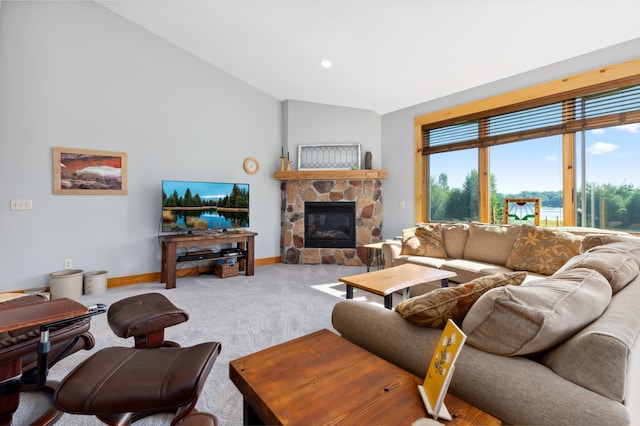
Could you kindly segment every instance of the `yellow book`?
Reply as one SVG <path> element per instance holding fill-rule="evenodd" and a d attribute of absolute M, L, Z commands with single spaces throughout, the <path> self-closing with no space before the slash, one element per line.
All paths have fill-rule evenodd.
<path fill-rule="evenodd" d="M 444 398 L 447 392 L 455 367 L 454 365 L 459 353 L 463 346 L 466 339 L 466 336 L 453 321 L 449 319 L 440 338 L 429 365 L 423 385 L 418 386 L 421 396 L 429 414 L 435 419 L 440 418 L 447 420 L 451 420 L 451 416 L 444 404 Z"/>

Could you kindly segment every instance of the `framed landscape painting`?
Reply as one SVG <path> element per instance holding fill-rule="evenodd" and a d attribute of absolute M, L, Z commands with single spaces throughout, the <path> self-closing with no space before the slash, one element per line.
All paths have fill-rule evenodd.
<path fill-rule="evenodd" d="M 53 194 L 82 195 L 127 195 L 127 154 L 122 152 L 101 151 L 53 147 Z"/>

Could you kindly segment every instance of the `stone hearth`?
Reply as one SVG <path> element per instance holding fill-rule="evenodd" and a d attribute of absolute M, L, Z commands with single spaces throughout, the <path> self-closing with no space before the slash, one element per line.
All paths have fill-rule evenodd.
<path fill-rule="evenodd" d="M 281 245 L 281 262 L 292 264 L 342 264 L 356 266 L 364 265 L 366 261 L 366 251 L 362 245 L 381 241 L 382 216 L 382 182 L 378 179 L 354 179 L 352 180 L 287 180 L 281 183 L 282 196 L 281 201 L 282 224 Z M 304 204 L 308 201 L 356 201 L 356 248 L 304 248 Z"/>

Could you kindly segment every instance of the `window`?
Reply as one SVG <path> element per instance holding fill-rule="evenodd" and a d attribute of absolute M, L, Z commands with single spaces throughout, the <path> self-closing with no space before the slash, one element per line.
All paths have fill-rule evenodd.
<path fill-rule="evenodd" d="M 429 159 L 430 181 L 429 199 L 430 217 L 432 221 L 477 221 L 479 204 L 478 193 L 477 149 L 470 149 L 432 155 Z M 455 163 L 455 167 L 450 166 Z"/>
<path fill-rule="evenodd" d="M 576 162 L 586 149 L 580 151 L 580 146 L 588 147 L 587 135 L 604 128 L 640 123 L 640 59 L 624 63 L 459 106 L 415 118 L 417 156 L 416 181 L 417 199 L 427 200 L 416 212 L 416 222 L 443 216 L 441 205 L 429 205 L 432 201 L 425 193 L 437 191 L 443 182 L 431 163 L 439 164 L 440 169 L 448 167 L 442 160 L 458 151 L 477 152 L 478 217 L 481 222 L 496 221 L 497 196 L 504 193 L 498 185 L 515 182 L 519 176 L 538 188 L 525 188 L 521 191 L 547 192 L 542 184 L 547 178 L 545 163 L 556 158 L 557 166 L 552 172 L 557 188 L 553 203 L 557 204 L 559 190 L 562 201 L 558 216 L 562 215 L 563 225 L 587 224 L 589 211 L 586 207 L 576 208 L 576 201 L 583 205 L 588 197 L 596 199 L 596 192 L 588 196 L 586 187 L 595 188 L 597 182 L 582 188 L 577 185 L 577 171 L 581 173 L 580 179 L 589 180 L 590 172 L 598 164 L 595 160 Z M 621 220 L 608 220 L 615 209 L 617 217 L 629 211 L 607 198 L 602 199 L 608 203 L 603 214 L 592 211 L 593 218 L 602 217 L 603 228 Z M 519 145 L 527 148 L 526 157 L 516 151 Z M 542 157 L 543 152 L 550 150 L 546 143 L 553 144 L 552 153 Z M 514 172 L 513 163 L 519 161 L 521 166 Z M 433 194 L 433 202 L 437 201 L 439 194 Z M 614 158 L 609 155 L 603 164 Z M 615 167 L 615 163 L 609 163 L 607 167 Z M 425 176 L 429 184 L 424 185 Z M 582 216 L 578 221 L 577 212 Z"/>
<path fill-rule="evenodd" d="M 504 198 L 541 198 L 539 224 L 543 226 L 563 226 L 562 187 L 562 141 L 559 135 L 496 146 L 490 148 L 491 192 L 491 222 L 502 223 Z"/>
<path fill-rule="evenodd" d="M 640 156 L 640 123 L 596 129 L 579 133 L 576 142 L 576 151 L 580 159 L 578 169 L 577 213 L 576 223 L 583 226 L 640 232 L 640 173 L 637 169 L 637 160 Z"/>

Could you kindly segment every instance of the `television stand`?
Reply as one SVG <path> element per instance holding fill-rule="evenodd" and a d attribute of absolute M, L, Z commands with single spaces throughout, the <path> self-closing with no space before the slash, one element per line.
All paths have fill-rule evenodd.
<path fill-rule="evenodd" d="M 176 288 L 177 249 L 182 248 L 222 244 L 235 244 L 236 248 L 245 252 L 243 256 L 238 257 L 239 271 L 245 271 L 245 276 L 250 276 L 254 275 L 254 237 L 259 234 L 252 232 L 246 231 L 241 233 L 231 232 L 211 234 L 209 233 L 177 235 L 164 235 L 159 237 L 161 244 L 161 282 L 165 283 L 167 289 Z"/>

